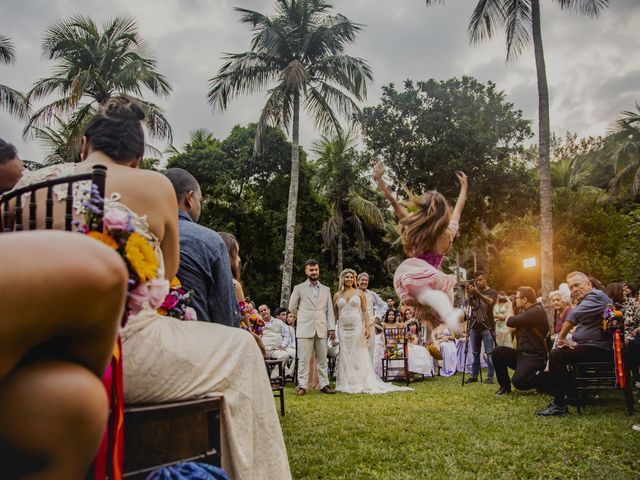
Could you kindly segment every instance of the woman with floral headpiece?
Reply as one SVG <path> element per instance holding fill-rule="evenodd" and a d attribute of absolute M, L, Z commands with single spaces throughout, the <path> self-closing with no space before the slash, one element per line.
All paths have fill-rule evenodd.
<path fill-rule="evenodd" d="M 340 342 L 340 360 L 337 366 L 337 372 L 336 391 L 348 393 L 358 393 L 379 394 L 400 391 L 413 390 L 405 387 L 397 387 L 389 383 L 385 383 L 376 375 L 367 346 L 367 339 L 370 333 L 369 325 L 370 321 L 367 308 L 367 301 L 364 293 L 356 287 L 357 273 L 351 269 L 345 269 L 339 276 L 339 289 L 333 298 L 333 304 Z"/>

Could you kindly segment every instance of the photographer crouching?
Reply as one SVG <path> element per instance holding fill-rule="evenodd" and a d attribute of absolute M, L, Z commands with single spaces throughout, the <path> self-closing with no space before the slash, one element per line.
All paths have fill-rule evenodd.
<path fill-rule="evenodd" d="M 490 384 L 494 383 L 494 368 L 491 356 L 495 342 L 493 308 L 498 296 L 496 291 L 488 286 L 484 272 L 479 271 L 474 274 L 474 282 L 467 283 L 466 292 L 468 296 L 468 302 L 471 312 L 471 318 L 468 327 L 469 340 L 472 348 L 473 360 L 471 376 L 464 383 L 470 383 L 477 382 L 481 364 L 480 365 L 481 344 L 484 344 L 485 352 L 487 355 L 488 373 L 485 383 Z"/>
<path fill-rule="evenodd" d="M 510 393 L 512 383 L 517 390 L 527 390 L 538 387 L 538 372 L 544 370 L 547 359 L 547 348 L 546 341 L 549 331 L 549 326 L 545 312 L 541 306 L 536 303 L 536 296 L 534 290 L 530 287 L 523 286 L 518 288 L 515 298 L 514 310 L 518 313 L 507 320 L 506 325 L 516 329 L 517 349 L 503 346 L 496 347 L 492 353 L 492 357 L 496 375 L 500 387 L 494 395 L 499 396 Z M 508 368 L 515 370 L 513 377 L 509 380 Z"/>

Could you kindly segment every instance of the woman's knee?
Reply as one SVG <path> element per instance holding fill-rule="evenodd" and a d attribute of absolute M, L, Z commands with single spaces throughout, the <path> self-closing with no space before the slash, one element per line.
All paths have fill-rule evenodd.
<path fill-rule="evenodd" d="M 25 365 L 16 369 L 0 388 L 0 439 L 27 453 L 44 459 L 47 465 L 53 464 L 63 457 L 69 462 L 74 462 L 66 452 L 76 455 L 78 464 L 87 466 L 96 452 L 105 428 L 108 414 L 108 401 L 105 390 L 100 380 L 85 368 L 73 363 L 55 360 L 46 360 Z"/>

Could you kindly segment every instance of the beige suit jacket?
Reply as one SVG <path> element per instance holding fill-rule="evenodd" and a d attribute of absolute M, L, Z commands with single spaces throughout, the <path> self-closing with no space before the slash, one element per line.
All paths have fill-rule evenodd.
<path fill-rule="evenodd" d="M 320 289 L 317 300 L 313 294 L 309 286 L 309 282 L 306 281 L 294 287 L 290 300 L 289 305 L 290 310 L 296 318 L 296 334 L 298 338 L 312 338 L 317 334 L 318 338 L 326 338 L 328 331 L 335 330 L 335 322 L 330 289 L 318 282 Z"/>

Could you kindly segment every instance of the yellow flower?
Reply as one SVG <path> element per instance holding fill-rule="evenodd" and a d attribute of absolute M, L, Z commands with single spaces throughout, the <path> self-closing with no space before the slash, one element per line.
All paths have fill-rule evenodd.
<path fill-rule="evenodd" d="M 157 257 L 153 249 L 149 244 L 146 239 L 139 234 L 134 232 L 129 237 L 125 246 L 125 255 L 141 282 L 146 282 L 156 277 L 159 264 Z"/>
<path fill-rule="evenodd" d="M 116 241 L 109 235 L 99 232 L 95 231 L 91 231 L 86 234 L 90 237 L 95 239 L 116 250 L 118 249 L 118 245 Z"/>
<path fill-rule="evenodd" d="M 181 288 L 181 283 L 176 275 L 175 275 L 170 284 L 170 289 L 174 290 L 177 289 Z"/>

